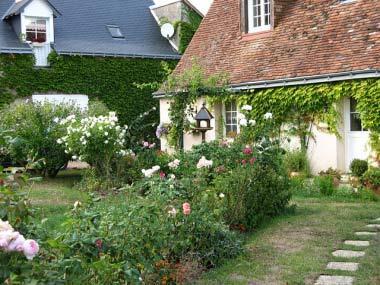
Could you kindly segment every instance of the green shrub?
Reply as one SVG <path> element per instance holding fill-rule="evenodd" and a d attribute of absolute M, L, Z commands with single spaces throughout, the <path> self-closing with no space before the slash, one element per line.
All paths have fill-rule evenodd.
<path fill-rule="evenodd" d="M 291 152 L 287 152 L 284 158 L 284 161 L 285 167 L 288 172 L 288 173 L 295 172 L 299 172 L 307 176 L 311 175 L 310 174 L 310 167 L 308 159 L 306 152 L 302 151 L 293 151 Z"/>
<path fill-rule="evenodd" d="M 315 177 L 313 183 L 314 183 L 314 187 L 319 190 L 320 193 L 325 196 L 329 196 L 333 195 L 335 190 L 334 183 L 334 179 L 332 176 L 326 175 L 325 176 L 321 176 Z"/>
<path fill-rule="evenodd" d="M 290 196 L 290 185 L 286 173 L 278 173 L 272 168 L 268 168 L 257 163 L 252 166 L 244 166 L 236 168 L 227 174 L 216 179 L 215 184 L 215 188 L 218 192 L 225 194 L 224 213 L 224 217 L 227 223 L 234 226 L 242 226 L 247 229 L 252 229 L 257 226 L 267 217 L 272 217 L 282 212 L 289 202 Z"/>
<path fill-rule="evenodd" d="M 339 170 L 335 169 L 334 169 L 330 167 L 330 168 L 327 169 L 327 170 L 319 172 L 319 175 L 322 176 L 329 176 L 338 180 L 342 179 L 341 178 L 341 172 Z"/>
<path fill-rule="evenodd" d="M 175 267 L 182 264 L 186 260 L 200 260 L 204 267 L 212 267 L 224 260 L 235 256 L 241 252 L 241 244 L 234 233 L 230 232 L 227 227 L 220 223 L 208 209 L 207 205 L 199 204 L 191 204 L 191 214 L 185 215 L 182 210 L 183 201 L 169 202 L 163 197 L 155 199 L 139 198 L 129 196 L 128 202 L 115 206 L 96 204 L 85 207 L 78 207 L 72 214 L 61 237 L 47 242 L 50 252 L 61 252 L 45 268 L 56 268 L 57 274 L 52 281 L 58 281 L 73 284 L 77 282 L 101 284 L 139 284 L 143 282 L 150 284 L 158 284 L 163 280 L 174 281 L 172 275 L 176 276 Z"/>
<path fill-rule="evenodd" d="M 93 99 L 95 100 L 90 100 L 89 102 L 87 114 L 90 117 L 94 116 L 97 117 L 102 115 L 105 116 L 108 114 L 109 114 L 110 110 L 109 109 L 104 103 L 97 99 Z"/>
<path fill-rule="evenodd" d="M 355 176 L 361 178 L 364 174 L 368 169 L 368 162 L 365 160 L 355 159 L 351 162 L 350 167 L 351 173 Z"/>
<path fill-rule="evenodd" d="M 0 121 L 0 127 L 8 131 L 9 138 L 7 142 L 7 148 L 13 161 L 24 167 L 30 161 L 40 161 L 39 167 L 43 175 L 56 176 L 59 170 L 67 164 L 71 157 L 57 141 L 64 133 L 63 127 L 59 124 L 59 120 L 64 118 L 71 114 L 80 114 L 79 110 L 71 105 L 55 105 L 48 103 L 41 104 L 24 102 L 10 105 L 3 109 Z"/>
<path fill-rule="evenodd" d="M 376 190 L 380 188 L 380 168 L 371 167 L 370 169 L 365 172 L 361 179 L 362 183 L 367 187 L 372 188 L 370 189 Z"/>

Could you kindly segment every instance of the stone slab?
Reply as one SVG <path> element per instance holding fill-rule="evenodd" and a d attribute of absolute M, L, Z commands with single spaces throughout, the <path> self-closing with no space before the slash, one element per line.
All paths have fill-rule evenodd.
<path fill-rule="evenodd" d="M 378 234 L 375 232 L 356 232 L 355 234 L 358 236 L 374 236 Z"/>
<path fill-rule="evenodd" d="M 315 285 L 352 285 L 354 281 L 354 278 L 349 276 L 333 276 L 321 275 L 316 282 Z"/>
<path fill-rule="evenodd" d="M 347 240 L 343 243 L 346 245 L 350 245 L 360 247 L 366 247 L 370 245 L 369 241 L 361 241 L 351 240 Z"/>
<path fill-rule="evenodd" d="M 376 219 L 374 220 L 380 222 L 380 218 L 378 218 Z"/>
<path fill-rule="evenodd" d="M 358 267 L 359 267 L 359 263 L 347 262 L 329 262 L 326 268 L 328 269 L 335 270 L 350 271 L 352 272 L 357 271 Z"/>
<path fill-rule="evenodd" d="M 332 253 L 335 257 L 351 258 L 362 257 L 366 254 L 365 253 L 364 251 L 360 251 L 344 250 L 337 250 Z"/>
<path fill-rule="evenodd" d="M 370 228 L 380 229 L 380 224 L 370 224 L 365 227 Z"/>

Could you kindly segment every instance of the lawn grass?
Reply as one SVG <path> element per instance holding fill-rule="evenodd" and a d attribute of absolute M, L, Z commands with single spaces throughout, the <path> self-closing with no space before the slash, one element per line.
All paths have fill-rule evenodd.
<path fill-rule="evenodd" d="M 294 213 L 281 216 L 264 225 L 254 233 L 248 236 L 246 246 L 248 252 L 238 258 L 230 261 L 223 266 L 205 274 L 196 284 L 293 284 L 313 284 L 320 274 L 338 273 L 325 270 L 328 261 L 340 261 L 331 255 L 331 252 L 337 249 L 346 249 L 351 248 L 343 245 L 343 241 L 347 239 L 363 239 L 355 236 L 353 232 L 365 230 L 365 225 L 369 223 L 371 219 L 380 217 L 380 203 L 370 202 L 339 202 L 316 199 L 296 198 L 292 201 L 297 206 Z M 379 235 L 371 240 L 371 246 L 365 250 L 367 254 L 364 258 L 358 259 L 361 264 L 359 272 L 348 274 L 356 277 L 356 284 L 362 285 L 367 284 L 380 284 L 380 239 Z"/>
<path fill-rule="evenodd" d="M 364 231 L 366 226 L 372 219 L 380 217 L 380 202 L 362 202 L 342 197 L 335 197 L 331 198 L 321 197 L 308 198 L 304 197 L 296 197 L 292 201 L 296 209 L 287 213 L 268 222 L 251 234 L 246 234 L 246 252 L 238 258 L 229 261 L 223 266 L 205 273 L 197 282 L 197 284 L 232 284 L 258 284 L 262 285 L 273 284 L 313 284 L 320 274 L 334 274 L 342 272 L 329 271 L 325 269 L 328 261 L 340 261 L 331 255 L 331 252 L 337 249 L 349 249 L 353 247 L 343 245 L 343 241 L 347 239 L 365 239 L 354 236 L 354 231 Z M 64 214 L 72 208 L 75 201 L 85 201 L 88 195 L 77 190 L 74 186 L 80 179 L 80 171 L 64 171 L 57 178 L 36 182 L 30 189 L 30 197 L 37 210 L 37 216 L 42 219 L 47 219 L 45 226 L 51 232 L 57 230 L 66 218 Z M 365 250 L 366 257 L 358 259 L 361 265 L 358 272 L 348 274 L 356 277 L 356 285 L 380 284 L 380 234 L 371 238 L 371 246 Z M 103 203 L 106 207 L 109 203 L 118 203 L 123 199 L 128 199 L 124 194 L 107 198 Z"/>
<path fill-rule="evenodd" d="M 84 202 L 88 196 L 86 193 L 80 191 L 73 186 L 81 180 L 81 170 L 67 170 L 59 173 L 59 175 L 55 178 L 45 178 L 39 182 L 35 182 L 25 188 L 25 190 L 29 192 L 29 197 L 33 206 L 36 210 L 35 216 L 39 219 L 44 221 L 44 227 L 50 232 L 54 231 L 59 229 L 61 224 L 66 220 L 65 213 L 71 209 L 76 201 Z"/>

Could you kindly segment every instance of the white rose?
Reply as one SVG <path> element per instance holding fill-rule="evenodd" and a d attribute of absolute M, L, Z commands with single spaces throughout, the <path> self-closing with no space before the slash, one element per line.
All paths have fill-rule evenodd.
<path fill-rule="evenodd" d="M 268 120 L 273 118 L 273 114 L 269 112 L 264 115 L 264 119 Z"/>
<path fill-rule="evenodd" d="M 241 119 L 240 121 L 240 125 L 243 126 L 247 126 L 248 122 L 247 123 L 247 119 Z"/>
<path fill-rule="evenodd" d="M 252 106 L 248 105 L 244 105 L 244 107 L 243 105 L 241 109 L 245 111 L 251 111 L 252 110 Z"/>
<path fill-rule="evenodd" d="M 249 120 L 249 124 L 252 126 L 255 126 L 256 124 L 256 120 Z"/>

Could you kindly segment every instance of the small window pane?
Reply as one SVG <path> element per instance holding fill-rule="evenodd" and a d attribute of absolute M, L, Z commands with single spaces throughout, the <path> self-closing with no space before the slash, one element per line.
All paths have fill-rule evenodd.
<path fill-rule="evenodd" d="M 26 40 L 30 42 L 36 43 L 43 43 L 47 41 L 47 24 L 46 20 L 42 19 L 26 19 Z"/>
<path fill-rule="evenodd" d="M 117 26 L 107 26 L 108 29 L 110 33 L 113 38 L 124 38 L 124 36 L 121 31 L 119 27 Z"/>
<path fill-rule="evenodd" d="M 350 112 L 356 112 L 357 108 L 357 102 L 354 98 L 350 98 Z"/>
<path fill-rule="evenodd" d="M 350 118 L 351 122 L 351 126 L 350 127 L 351 131 L 362 131 L 362 124 L 358 113 L 351 113 Z"/>

